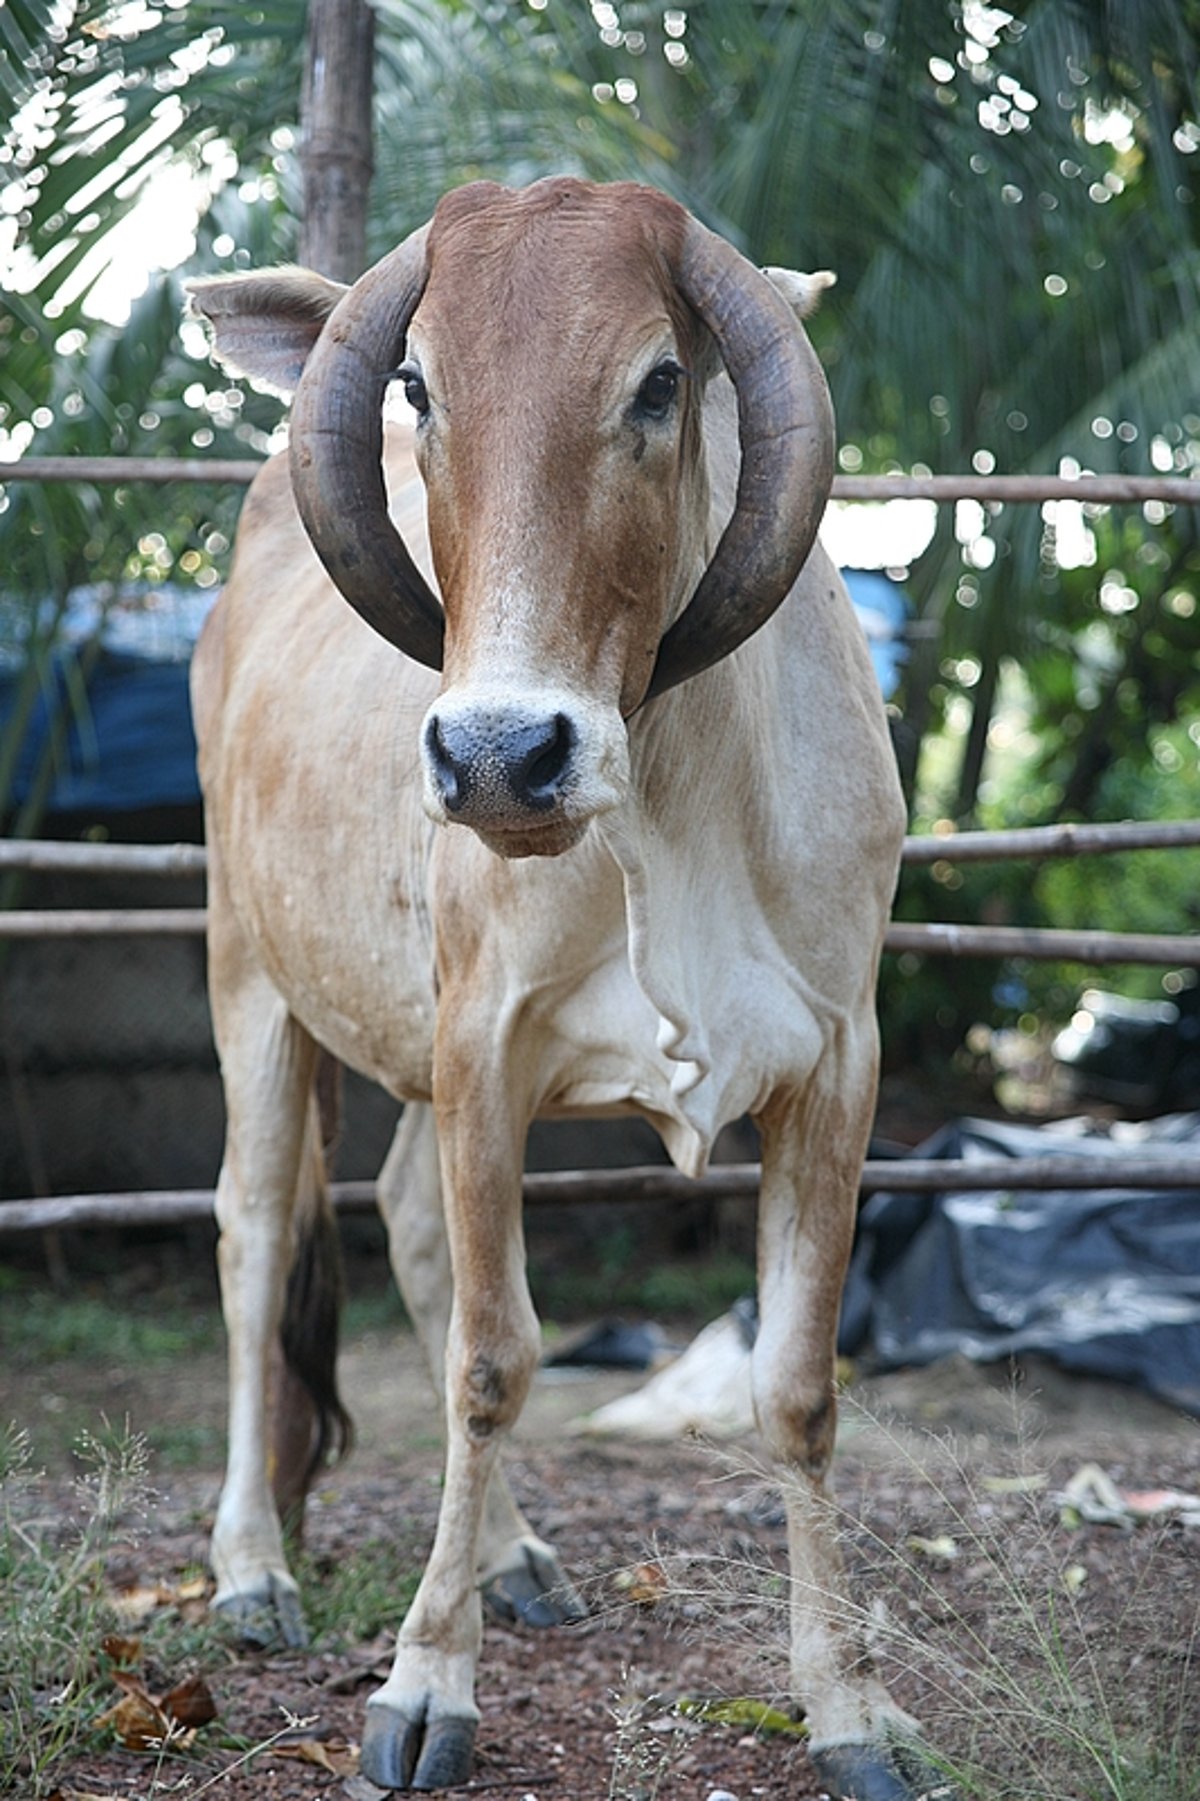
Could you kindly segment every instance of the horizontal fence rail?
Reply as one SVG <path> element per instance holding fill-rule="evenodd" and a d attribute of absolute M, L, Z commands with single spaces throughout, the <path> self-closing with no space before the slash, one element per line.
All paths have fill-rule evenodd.
<path fill-rule="evenodd" d="M 1012 830 L 933 833 L 906 837 L 902 848 L 905 865 L 1111 854 L 1129 851 L 1200 847 L 1200 819 L 1159 822 L 1122 821 L 1098 824 L 1066 824 Z M 208 861 L 205 846 L 185 843 L 149 846 L 26 839 L 0 839 L 0 871 L 20 869 L 38 873 L 156 875 L 171 877 L 205 873 Z"/>
<path fill-rule="evenodd" d="M 1092 504 L 1142 504 L 1152 500 L 1190 504 L 1200 503 L 1200 482 L 1190 477 L 1154 476 L 1082 475 L 1078 477 L 1035 475 L 977 475 L 967 473 L 947 475 L 899 475 L 835 476 L 830 497 L 843 501 L 873 501 L 899 499 L 928 499 L 944 503 L 965 499 L 996 502 L 1035 503 L 1050 500 L 1072 500 Z"/>
<path fill-rule="evenodd" d="M 1061 961 L 1103 966 L 1119 964 L 1172 967 L 1200 967 L 1200 936 L 1134 934 L 1084 930 L 978 926 L 932 923 L 892 924 L 885 935 L 884 951 L 926 956 L 1019 958 L 1034 961 Z"/>
<path fill-rule="evenodd" d="M 861 1191 L 978 1192 L 1058 1189 L 1140 1191 L 1200 1188 L 1200 1156 L 1124 1154 L 1099 1160 L 1082 1155 L 972 1161 L 909 1159 L 867 1161 L 861 1180 Z M 1098 962 L 1128 961 L 1200 967 L 1200 938 L 929 924 L 895 924 L 888 930 L 888 949 L 926 954 L 1017 956 Z M 1150 823 L 1122 822 L 910 837 L 905 842 L 905 862 L 913 865 L 1177 849 L 1200 845 L 1200 820 Z M 664 1166 L 527 1175 L 524 1186 L 526 1203 L 627 1201 L 680 1202 L 690 1199 L 755 1199 L 760 1176 L 758 1165 L 720 1165 L 695 1182 Z M 207 1190 L 52 1197 L 0 1202 L 0 1234 L 91 1227 L 125 1228 L 167 1226 L 213 1218 L 213 1193 Z M 207 868 L 204 848 L 195 845 L 123 846 L 0 840 L 0 868 L 69 874 L 198 875 Z M 0 915 L 0 935 L 31 936 L 125 933 L 199 933 L 205 925 L 203 908 L 128 910 L 74 910 Z M 367 1213 L 375 1207 L 373 1182 L 333 1184 L 332 1199 L 340 1213 Z"/>
<path fill-rule="evenodd" d="M 942 861 L 950 863 L 1057 858 L 1148 850 L 1165 850 L 1200 846 L 1200 819 L 1162 822 L 1117 822 L 1097 824 L 1070 824 L 991 831 L 946 832 L 905 838 L 902 858 L 906 866 L 930 865 Z"/>
<path fill-rule="evenodd" d="M 1097 931 L 896 922 L 888 928 L 884 949 L 893 953 L 961 957 L 1016 957 L 1036 961 L 1071 961 L 1100 966 L 1126 963 L 1170 967 L 1200 967 L 1200 935 L 1125 934 Z M 1200 845 L 1200 820 L 1151 823 L 1123 822 L 1101 825 L 1066 825 L 1007 832 L 950 833 L 906 838 L 903 859 L 909 865 L 1117 853 L 1122 851 L 1177 849 Z M 43 873 L 152 875 L 169 876 L 202 874 L 207 865 L 203 846 L 123 846 L 0 840 L 0 869 Z M 126 936 L 200 936 L 206 929 L 204 908 L 70 909 L 0 911 L 0 938 L 17 939 Z"/>
<path fill-rule="evenodd" d="M 0 938 L 14 939 L 123 936 L 201 936 L 206 930 L 207 914 L 205 909 L 166 908 L 165 909 L 63 909 L 36 911 L 16 909 L 0 913 Z"/>
<path fill-rule="evenodd" d="M 73 456 L 59 456 L 25 457 L 16 462 L 0 464 L 0 484 L 15 481 L 74 481 L 119 485 L 141 482 L 164 484 L 175 482 L 212 482 L 247 486 L 264 465 L 265 459 Z"/>
<path fill-rule="evenodd" d="M 834 478 L 831 498 L 840 501 L 876 501 L 898 499 L 928 499 L 945 503 L 967 498 L 985 501 L 1026 503 L 1062 499 L 1097 504 L 1142 504 L 1151 500 L 1184 504 L 1200 503 L 1200 481 L 1187 476 L 1061 475 L 987 475 L 965 472 L 946 475 L 839 475 Z M 264 464 L 262 459 L 70 456 L 31 457 L 0 465 L 0 484 L 13 481 L 85 481 L 103 484 L 202 482 L 249 484 Z"/>
<path fill-rule="evenodd" d="M 975 1193 L 1044 1190 L 1139 1192 L 1200 1189 L 1200 1156 L 1175 1153 L 1113 1155 L 1100 1160 L 1082 1153 L 1021 1159 L 995 1158 L 968 1162 L 919 1158 L 867 1161 L 860 1184 L 861 1192 L 934 1192 Z M 757 1199 L 761 1173 L 759 1164 L 714 1165 L 702 1178 L 687 1178 L 668 1166 L 530 1173 L 523 1178 L 525 1205 Z M 0 1235 L 59 1229 L 164 1227 L 213 1219 L 215 1198 L 213 1190 L 178 1190 L 50 1197 L 0 1202 Z M 370 1214 L 377 1208 L 374 1182 L 331 1183 L 330 1194 L 336 1212 L 349 1215 Z"/>
<path fill-rule="evenodd" d="M 206 874 L 208 853 L 203 845 L 184 843 L 161 845 L 133 845 L 27 839 L 0 839 L 0 871 L 21 870 L 39 873 L 149 875 L 172 877 Z"/>
<path fill-rule="evenodd" d="M 1022 958 L 1033 961 L 1069 961 L 1100 966 L 1124 964 L 1171 967 L 1200 967 L 1200 935 L 1123 934 L 1098 931 L 976 926 L 947 923 L 897 923 L 889 927 L 884 940 L 885 952 L 926 956 Z M 47 911 L 14 910 L 0 914 L 0 939 L 38 939 L 91 937 L 200 936 L 206 931 L 207 915 L 205 909 L 62 909 Z"/>

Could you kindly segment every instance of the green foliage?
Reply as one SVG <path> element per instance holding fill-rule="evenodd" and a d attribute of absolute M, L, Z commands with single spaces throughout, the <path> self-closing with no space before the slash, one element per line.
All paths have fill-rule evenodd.
<path fill-rule="evenodd" d="M 428 217 L 445 189 L 476 178 L 521 184 L 564 171 L 597 180 L 639 177 L 670 185 L 674 146 L 632 108 L 598 103 L 592 87 L 612 70 L 588 9 L 559 2 L 537 10 L 523 3 L 497 6 L 485 0 L 378 0 L 375 170 L 371 200 L 371 241 L 374 254 L 381 254 Z"/>
<path fill-rule="evenodd" d="M 927 957 L 909 952 L 884 957 L 880 973 L 879 1004 L 885 1070 L 924 1071 L 958 1058 L 961 1073 L 968 1082 L 975 1066 L 959 1054 L 972 1026 L 981 1021 L 997 1024 L 1013 1023 L 1029 1003 L 1024 978 L 1014 982 L 1012 969 L 993 958 Z M 904 870 L 893 915 L 899 921 L 1041 925 L 1048 922 L 1031 902 L 1029 866 L 1013 863 L 956 867 L 948 862 Z M 943 1104 L 949 1112 L 958 1104 L 947 1091 L 941 1076 Z M 1070 1010 L 1069 995 L 1063 1007 Z"/>
<path fill-rule="evenodd" d="M 707 1255 L 670 1253 L 664 1248 L 661 1261 L 647 1256 L 646 1245 L 628 1228 L 609 1226 L 595 1247 L 592 1267 L 585 1267 L 585 1259 L 539 1258 L 535 1252 L 531 1255 L 530 1284 L 539 1314 L 546 1320 L 576 1320 L 621 1311 L 637 1316 L 698 1322 L 714 1318 L 754 1288 L 756 1279 L 752 1258 L 723 1247 Z"/>
<path fill-rule="evenodd" d="M 125 1298 L 115 1307 L 112 1298 L 73 1293 L 55 1296 L 50 1303 L 45 1293 L 19 1285 L 5 1293 L 6 1284 L 0 1281 L 3 1303 L 0 1307 L 0 1349 L 17 1369 L 72 1358 L 98 1363 L 113 1361 L 121 1364 L 156 1365 L 208 1348 L 219 1341 L 220 1328 L 210 1311 L 176 1309 L 166 1316 L 156 1300 L 135 1303 Z"/>
<path fill-rule="evenodd" d="M 116 253 L 119 232 L 155 177 L 172 167 L 188 169 L 208 208 L 199 237 L 211 261 L 214 243 L 248 212 L 235 195 L 258 187 L 256 248 L 266 251 L 261 225 L 283 219 L 272 138 L 296 107 L 300 65 L 292 5 L 280 3 L 241 10 L 197 0 L 184 9 L 151 4 L 139 11 L 104 0 L 80 0 L 74 5 L 4 7 L 0 75 L 10 101 L 0 154 L 10 173 L 4 205 L 12 226 L 10 300 L 0 315 L 0 455 L 234 455 L 265 448 L 278 404 L 198 374 L 180 341 L 181 291 L 175 278 L 153 280 L 121 329 L 98 320 L 90 304 Z M 100 615 L 129 581 L 215 584 L 223 572 L 242 497 L 236 487 L 182 484 L 176 489 L 12 482 L 0 485 L 0 657 L 21 672 L 17 695 L 0 732 L 0 814 L 18 836 L 35 832 L 71 715 L 86 719 L 86 688 L 97 645 L 64 645 L 65 604 L 70 590 L 91 585 Z M 12 813 L 12 780 L 28 719 L 57 662 L 67 669 L 68 687 L 26 805 Z M 242 174 L 241 190 L 225 192 L 217 166 Z M 292 241 L 289 228 L 265 260 L 273 260 Z"/>
<path fill-rule="evenodd" d="M 1011 11 L 966 0 L 713 0 L 692 10 L 636 0 L 584 7 L 573 0 L 379 0 L 371 251 L 380 253 L 425 217 L 444 188 L 480 176 L 520 183 L 559 169 L 658 182 L 761 261 L 836 268 L 840 282 L 812 325 L 837 400 L 845 469 L 1197 471 L 1200 466 L 1200 250 L 1196 198 L 1200 9 L 1195 0 L 1035 0 Z M 300 187 L 294 149 L 304 47 L 296 1 L 12 0 L 0 7 L 0 80 L 9 122 L 0 145 L 13 295 L 0 320 L 0 450 L 215 454 L 264 450 L 281 413 L 276 402 L 205 368 L 199 334 L 180 336 L 177 282 L 155 279 L 126 328 L 103 326 L 89 309 L 122 225 L 153 178 L 169 168 L 190 174 L 199 214 L 191 269 L 238 268 L 294 255 Z M 899 700 L 901 765 L 918 814 L 1004 825 L 1151 807 L 1194 810 L 1186 737 L 1200 718 L 1200 672 L 1192 643 L 1200 559 L 1195 509 L 992 507 L 947 509 L 906 583 L 921 627 Z M 24 664 L 24 680 L 0 740 L 0 814 L 29 832 L 53 772 L 53 745 L 27 808 L 14 818 L 7 803 L 16 748 L 57 651 L 68 590 L 138 578 L 214 583 L 224 572 L 240 491 L 0 485 L 0 637 Z M 986 1014 L 990 975 L 926 966 L 887 997 L 913 1053 L 944 1047 L 976 1004 Z M 902 910 L 932 881 L 935 916 L 958 917 L 975 897 L 1039 924 L 1088 899 L 1084 877 L 1010 881 L 991 872 L 980 881 L 906 880 Z M 1025 728 L 1036 744 L 1013 782 L 997 734 L 1014 667 L 1023 673 Z M 84 709 L 90 653 L 77 649 L 69 707 Z M 1119 885 L 1134 917 L 1153 917 L 1154 876 L 1140 896 Z"/>
<path fill-rule="evenodd" d="M 1093 522 L 1095 565 L 1063 571 L 1041 583 L 1047 605 L 1027 636 L 1023 672 L 1028 691 L 1028 730 L 1038 746 L 1030 769 L 1035 783 L 1047 784 L 1046 805 L 1067 816 L 1194 818 L 1199 801 L 1195 752 L 1200 720 L 1200 663 L 1195 656 L 1195 613 L 1200 585 L 1200 530 L 1193 508 L 1178 508 L 1151 531 L 1141 519 L 1106 514 Z M 1191 731 L 1191 745 L 1173 746 L 1173 736 L 1186 738 Z M 1149 803 L 1156 809 L 1151 816 L 1136 809 Z"/>
<path fill-rule="evenodd" d="M 304 1554 L 296 1566 L 306 1620 L 315 1639 L 328 1646 L 368 1642 L 384 1631 L 395 1630 L 416 1593 L 425 1554 L 415 1541 L 371 1540 L 344 1555 L 319 1557 Z"/>

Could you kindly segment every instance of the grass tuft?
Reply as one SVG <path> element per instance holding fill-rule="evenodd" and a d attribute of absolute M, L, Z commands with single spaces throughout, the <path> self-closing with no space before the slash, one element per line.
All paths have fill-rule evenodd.
<path fill-rule="evenodd" d="M 39 1481 L 31 1467 L 28 1434 L 11 1425 L 0 1438 L 0 1792 L 23 1793 L 33 1801 L 50 1792 L 56 1765 L 85 1741 L 101 1709 L 107 1680 L 100 1644 L 112 1617 L 105 1598 L 105 1561 L 118 1541 L 127 1542 L 150 1500 L 145 1442 L 126 1427 L 114 1430 L 106 1424 L 100 1433 L 84 1433 L 75 1446 L 80 1469 L 75 1484 L 75 1506 L 66 1517 L 45 1518 L 39 1503 Z"/>
<path fill-rule="evenodd" d="M 858 1510 L 814 1499 L 799 1483 L 790 1498 L 797 1507 L 820 1510 L 823 1529 L 837 1533 L 850 1574 L 850 1608 L 861 1638 L 893 1694 L 921 1722 L 931 1770 L 967 1801 L 1200 1801 L 1200 1602 L 1193 1583 L 1172 1579 L 1173 1565 L 1182 1562 L 1181 1527 L 1144 1528 L 1120 1547 L 1129 1554 L 1123 1583 L 1105 1571 L 1117 1539 L 1093 1548 L 1066 1524 L 1043 1471 L 1031 1468 L 1028 1435 L 1018 1438 L 1018 1472 L 982 1475 L 948 1439 L 889 1428 L 872 1419 L 877 1449 Z M 789 1614 L 796 1586 L 783 1570 L 756 1557 L 752 1541 L 739 1530 L 731 1548 L 708 1556 L 652 1551 L 657 1607 L 668 1612 L 688 1638 L 721 1643 L 741 1692 L 787 1711 Z M 740 1492 L 729 1511 L 742 1522 L 779 1511 L 779 1478 L 740 1452 L 713 1451 L 721 1476 Z M 846 1596 L 809 1590 L 805 1603 L 845 1624 Z M 891 1510 L 874 1524 L 871 1495 L 887 1487 L 908 1497 L 903 1515 Z M 878 1446 L 889 1454 L 892 1482 L 878 1468 Z M 969 1586 L 946 1580 L 951 1567 L 970 1574 Z M 936 1534 L 916 1530 L 933 1516 Z"/>
<path fill-rule="evenodd" d="M 313 1640 L 331 1649 L 370 1641 L 383 1632 L 395 1632 L 408 1608 L 418 1587 L 424 1557 L 414 1542 L 374 1539 L 357 1545 L 346 1555 L 302 1553 L 294 1565 L 306 1617 Z"/>

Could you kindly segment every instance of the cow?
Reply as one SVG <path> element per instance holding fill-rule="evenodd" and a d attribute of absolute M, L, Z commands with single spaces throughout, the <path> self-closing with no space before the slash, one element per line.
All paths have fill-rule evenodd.
<path fill-rule="evenodd" d="M 219 1262 L 230 1355 L 229 1462 L 212 1538 L 217 1605 L 299 1643 L 304 1630 L 269 1480 L 267 1378 L 289 1271 L 321 1182 L 313 1074 L 321 1049 L 376 1080 L 405 1106 L 379 1188 L 393 1266 L 444 1401 L 447 1463 L 436 1537 L 385 1683 L 367 1702 L 361 1769 L 381 1787 L 426 1789 L 463 1782 L 471 1768 L 483 1583 L 534 1621 L 571 1618 L 578 1606 L 558 1558 L 517 1510 L 496 1460 L 538 1363 L 539 1328 L 526 1282 L 521 1213 L 523 1143 L 534 1117 L 643 1115 L 681 1172 L 699 1176 L 721 1126 L 748 1113 L 762 1134 L 754 1407 L 789 1500 L 792 1682 L 825 1788 L 864 1801 L 911 1801 L 925 1779 L 918 1739 L 859 1645 L 822 1489 L 835 1438 L 835 1329 L 877 1079 L 876 973 L 906 821 L 881 701 L 860 627 L 816 536 L 832 479 L 835 440 L 827 385 L 798 317 L 815 282 L 757 269 L 662 192 L 558 177 L 518 190 L 477 182 L 447 193 L 431 219 L 349 288 L 294 268 L 196 282 L 191 301 L 225 366 L 293 393 L 289 453 L 265 464 L 245 502 L 231 574 L 194 658 L 194 702 L 210 850 L 210 995 L 228 1109 L 218 1192 Z M 412 424 L 384 427 L 388 385 L 402 387 Z"/>

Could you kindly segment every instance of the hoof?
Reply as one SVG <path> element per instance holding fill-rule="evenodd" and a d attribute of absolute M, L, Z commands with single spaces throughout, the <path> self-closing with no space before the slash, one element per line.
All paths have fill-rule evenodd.
<path fill-rule="evenodd" d="M 483 1581 L 481 1588 L 484 1603 L 490 1613 L 502 1623 L 542 1628 L 574 1623 L 587 1617 L 587 1609 L 555 1557 L 526 1543 L 520 1546 L 518 1559 L 512 1567 L 494 1572 Z"/>
<path fill-rule="evenodd" d="M 267 1587 L 258 1590 L 235 1593 L 212 1602 L 212 1610 L 233 1628 L 240 1642 L 256 1649 L 303 1648 L 308 1645 L 309 1637 L 298 1594 L 293 1588 L 274 1578 L 268 1578 Z"/>
<path fill-rule="evenodd" d="M 449 1717 L 432 1720 L 414 1719 L 385 1704 L 368 1704 L 360 1761 L 360 1773 L 379 1788 L 422 1791 L 458 1787 L 468 1782 L 471 1772 L 476 1726 L 475 1720 Z"/>
<path fill-rule="evenodd" d="M 836 1745 L 810 1751 L 810 1759 L 819 1781 L 834 1801 L 957 1801 L 956 1791 L 950 1783 L 924 1764 L 917 1748 L 900 1745 L 886 1746 L 865 1743 Z"/>

